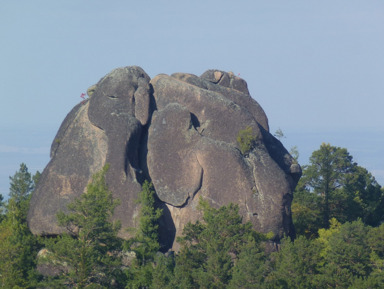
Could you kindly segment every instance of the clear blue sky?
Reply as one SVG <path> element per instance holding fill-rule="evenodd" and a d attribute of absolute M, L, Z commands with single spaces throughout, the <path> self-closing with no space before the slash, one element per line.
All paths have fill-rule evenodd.
<path fill-rule="evenodd" d="M 0 99 L 0 194 L 8 194 L 9 175 L 13 175 L 21 162 L 25 162 L 31 171 L 42 170 L 49 159 L 49 146 L 62 121 L 71 108 L 80 101 L 80 94 L 114 68 L 129 65 L 139 65 L 152 77 L 160 73 L 187 72 L 199 75 L 208 69 L 215 68 L 237 73 L 247 81 L 251 94 L 267 112 L 272 132 L 281 127 L 288 138 L 282 140 L 288 146 L 297 145 L 301 153 L 300 162 L 305 165 L 311 152 L 319 147 L 322 141 L 347 148 L 358 163 L 372 172 L 383 186 L 384 179 L 384 1 L 355 1 L 351 0 L 295 1 L 278 0 L 274 1 L 211 1 L 207 0 L 181 1 L 100 1 L 96 0 L 38 1 L 0 1 Z"/>

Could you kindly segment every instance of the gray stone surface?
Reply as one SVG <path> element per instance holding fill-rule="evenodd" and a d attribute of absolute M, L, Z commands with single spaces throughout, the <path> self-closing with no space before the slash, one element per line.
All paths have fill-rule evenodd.
<path fill-rule="evenodd" d="M 227 73 L 210 70 L 199 77 L 190 74 L 176 73 L 171 76 L 159 75 L 151 80 L 157 107 L 149 130 L 148 145 L 148 170 L 160 200 L 166 202 L 174 221 L 177 236 L 181 233 L 185 224 L 190 221 L 194 221 L 200 217 L 196 207 L 200 196 L 217 207 L 231 203 L 239 204 L 240 212 L 246 221 L 251 221 L 256 229 L 265 233 L 273 232 L 277 241 L 285 234 L 293 236 L 294 232 L 291 219 L 290 206 L 292 198 L 292 193 L 301 173 L 300 167 L 293 160 L 281 143 L 268 132 L 268 119 L 259 104 L 250 97 L 245 85 L 239 80 L 233 81 L 234 77 Z M 251 126 L 256 139 L 257 146 L 246 157 L 241 154 L 236 139 L 239 131 Z M 170 107 L 176 108 L 184 116 L 177 120 L 178 126 L 169 123 L 165 120 L 176 113 Z M 199 173 L 201 167 L 202 173 L 198 191 L 192 181 Z M 190 186 L 180 186 L 178 182 L 190 176 Z M 236 88 L 232 85 L 238 81 Z"/>
<path fill-rule="evenodd" d="M 29 226 L 34 234 L 56 235 L 64 230 L 57 225 L 55 214 L 60 210 L 66 210 L 66 204 L 84 192 L 92 174 L 108 163 L 110 167 L 106 179 L 114 197 L 120 199 L 121 203 L 116 209 L 114 217 L 122 222 L 121 238 L 129 238 L 127 228 L 137 226 L 139 208 L 135 202 L 143 180 L 148 179 L 152 181 L 157 194 L 159 207 L 163 208 L 165 214 L 160 221 L 160 238 L 163 246 L 176 248 L 175 236 L 180 235 L 185 224 L 202 218 L 197 206 L 200 196 L 216 207 L 233 203 L 238 204 L 244 221 L 251 221 L 255 229 L 265 233 L 273 232 L 276 242 L 284 235 L 294 235 L 290 209 L 293 191 L 301 175 L 301 170 L 280 142 L 269 133 L 268 120 L 262 108 L 250 95 L 245 81 L 231 73 L 215 70 L 209 70 L 200 76 L 183 73 L 176 73 L 170 76 L 162 74 L 151 79 L 139 66 L 117 68 L 99 81 L 90 91 L 90 100 L 78 105 L 67 115 L 52 144 L 51 160 L 45 169 L 32 199 L 28 219 Z M 251 127 L 256 140 L 252 150 L 245 156 L 241 154 L 236 138 L 239 131 Z"/>
<path fill-rule="evenodd" d="M 62 126 L 53 142 L 52 158 L 42 173 L 38 186 L 32 197 L 28 217 L 29 226 L 32 232 L 36 234 L 56 234 L 62 232 L 62 228 L 58 227 L 56 217 L 57 212 L 61 210 L 65 212 L 67 204 L 84 192 L 86 186 L 92 174 L 101 169 L 105 163 L 107 151 L 107 137 L 104 131 L 92 125 L 88 120 L 88 103 L 74 108 L 75 113 L 71 113 L 68 115 L 75 114 L 68 126 Z"/>
<path fill-rule="evenodd" d="M 163 109 L 154 113 L 149 131 L 148 154 L 148 161 L 149 173 L 159 198 L 163 201 L 177 206 L 181 206 L 200 189 L 203 172 L 195 153 L 195 143 L 201 137 L 192 124 L 190 111 L 176 103 L 171 103 Z"/>
<path fill-rule="evenodd" d="M 57 226 L 56 213 L 61 210 L 65 211 L 68 203 L 85 192 L 88 183 L 94 173 L 100 170 L 105 164 L 109 164 L 109 169 L 106 176 L 107 183 L 115 198 L 120 199 L 121 203 L 115 210 L 115 218 L 120 220 L 123 228 L 120 232 L 121 237 L 128 237 L 127 227 L 135 227 L 137 220 L 138 208 L 135 201 L 141 188 L 136 176 L 140 174 L 139 163 L 139 150 L 143 125 L 147 124 L 151 115 L 149 77 L 140 67 L 125 67 L 114 70 L 98 82 L 89 101 L 78 105 L 69 113 L 59 130 L 52 145 L 51 160 L 44 170 L 40 181 L 32 198 L 28 219 L 29 227 L 34 234 L 52 235 L 60 233 L 63 229 Z"/>

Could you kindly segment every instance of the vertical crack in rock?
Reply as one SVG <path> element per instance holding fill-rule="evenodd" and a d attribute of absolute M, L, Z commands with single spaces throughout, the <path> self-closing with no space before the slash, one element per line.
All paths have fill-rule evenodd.
<path fill-rule="evenodd" d="M 141 185 L 146 179 L 152 182 L 157 195 L 157 205 L 164 209 L 164 214 L 160 221 L 160 239 L 166 248 L 178 249 L 174 239 L 181 234 L 185 224 L 199 220 L 202 216 L 197 207 L 198 195 L 215 207 L 236 203 L 244 219 L 252 222 L 254 228 L 265 233 L 272 232 L 276 242 L 285 234 L 294 235 L 290 207 L 293 191 L 301 175 L 301 169 L 280 142 L 269 133 L 268 120 L 263 109 L 250 95 L 245 81 L 232 73 L 216 70 L 208 70 L 200 76 L 184 73 L 176 73 L 171 76 L 160 74 L 151 79 L 142 68 L 135 66 L 117 68 L 104 77 L 89 90 L 90 99 L 74 107 L 64 120 L 52 144 L 51 158 L 32 197 L 27 221 L 33 234 L 56 235 L 64 230 L 57 225 L 56 212 L 66 209 L 66 205 L 85 191 L 92 174 L 108 163 L 110 167 L 105 179 L 115 198 L 120 199 L 121 204 L 116 208 L 113 218 L 121 221 L 122 227 L 119 237 L 130 238 L 127 228 L 137 226 L 139 207 L 135 202 L 141 189 Z M 238 149 L 237 138 L 239 131 L 250 126 L 257 139 L 257 144 L 249 154 L 249 158 L 244 158 Z"/>
<path fill-rule="evenodd" d="M 191 197 L 192 199 L 193 200 L 196 194 L 201 190 L 203 182 L 204 174 L 204 169 L 201 165 L 195 152 L 194 155 L 194 156 L 201 169 L 200 182 L 197 187 L 195 191 L 193 192 Z"/>

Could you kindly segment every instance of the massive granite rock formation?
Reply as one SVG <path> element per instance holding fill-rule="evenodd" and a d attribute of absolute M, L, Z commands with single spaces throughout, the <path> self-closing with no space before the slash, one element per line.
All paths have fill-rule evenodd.
<path fill-rule="evenodd" d="M 170 76 L 162 74 L 152 79 L 138 66 L 117 68 L 99 81 L 89 92 L 90 98 L 77 106 L 70 112 L 59 129 L 51 148 L 51 160 L 43 172 L 36 190 L 32 197 L 28 219 L 29 227 L 34 234 L 45 235 L 57 235 L 65 230 L 58 226 L 55 215 L 59 210 L 66 211 L 66 205 L 84 192 L 92 175 L 106 164 L 111 165 L 105 179 L 115 198 L 119 198 L 122 202 L 116 209 L 114 217 L 122 222 L 121 238 L 129 238 L 127 228 L 137 226 L 138 207 L 135 201 L 141 188 L 140 184 L 146 179 L 152 181 L 157 194 L 159 204 L 164 210 L 161 226 L 161 241 L 167 247 L 178 247 L 173 242 L 176 235 L 181 234 L 185 223 L 201 218 L 197 205 L 199 197 L 208 200 L 211 205 L 217 207 L 231 203 L 238 204 L 244 221 L 251 221 L 256 229 L 266 233 L 273 232 L 276 242 L 284 235 L 294 236 L 290 208 L 293 191 L 301 174 L 301 170 L 280 142 L 269 133 L 268 120 L 262 108 L 249 94 L 246 82 L 230 73 L 210 69 L 199 77 L 191 74 L 177 73 Z M 255 144 L 246 156 L 241 153 L 237 139 L 239 131 L 251 126 L 255 139 Z"/>

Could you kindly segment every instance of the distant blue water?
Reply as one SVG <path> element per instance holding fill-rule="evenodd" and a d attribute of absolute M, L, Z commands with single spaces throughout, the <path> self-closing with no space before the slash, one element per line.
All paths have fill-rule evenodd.
<path fill-rule="evenodd" d="M 299 161 L 302 165 L 307 164 L 310 156 L 314 150 L 318 150 L 322 142 L 329 143 L 334 146 L 346 148 L 360 166 L 364 167 L 373 174 L 380 185 L 384 185 L 384 129 L 381 131 L 372 130 L 342 131 L 310 131 L 312 132 L 305 131 L 291 130 L 283 131 L 286 137 L 282 139 L 282 142 L 288 150 L 293 146 L 297 146 L 300 154 Z M 58 128 L 51 127 L 50 126 L 37 128 L 0 128 L 0 194 L 6 197 L 9 191 L 9 176 L 12 176 L 19 169 L 19 165 L 23 162 L 27 165 L 31 173 L 35 173 L 37 169 L 41 172 L 49 161 L 49 148 Z"/>

